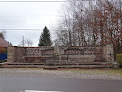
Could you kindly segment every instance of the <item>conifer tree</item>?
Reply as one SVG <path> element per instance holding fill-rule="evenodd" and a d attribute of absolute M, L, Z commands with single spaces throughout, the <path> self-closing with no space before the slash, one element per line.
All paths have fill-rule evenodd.
<path fill-rule="evenodd" d="M 47 27 L 45 25 L 45 29 L 44 27 L 43 32 L 40 37 L 38 46 L 51 46 L 52 44 L 51 38 L 50 37 L 50 33 Z"/>
<path fill-rule="evenodd" d="M 5 39 L 5 38 L 2 32 L 0 32 L 0 37 L 4 39 Z"/>

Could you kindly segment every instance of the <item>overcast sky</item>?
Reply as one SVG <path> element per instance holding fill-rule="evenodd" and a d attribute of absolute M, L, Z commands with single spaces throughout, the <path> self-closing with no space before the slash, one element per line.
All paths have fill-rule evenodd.
<path fill-rule="evenodd" d="M 57 24 L 57 20 L 60 18 L 59 13 L 60 15 L 59 11 L 62 3 L 65 3 L 63 2 L 0 2 L 0 29 L 6 29 L 4 30 L 8 32 L 7 33 L 6 40 L 10 42 L 14 45 L 16 46 L 20 44 L 20 40 L 21 41 L 23 36 L 28 39 L 31 39 L 33 42 L 35 47 L 36 45 L 37 47 L 39 40 L 39 38 L 44 27 L 47 26 L 47 28 L 51 31 L 52 37 L 53 40 L 56 37 L 52 34 L 54 34 L 54 29 L 53 29 L 56 25 Z M 63 0 L 46 0 L 49 1 L 65 1 Z M 17 0 L 5 0 L 8 1 L 19 1 Z M 21 1 L 32 1 L 30 0 L 18 0 Z M 30 30 L 19 30 L 21 29 L 32 29 Z M 37 1 L 47 1 L 45 0 L 34 0 Z M 0 0 L 1 1 L 6 1 L 4 0 Z"/>

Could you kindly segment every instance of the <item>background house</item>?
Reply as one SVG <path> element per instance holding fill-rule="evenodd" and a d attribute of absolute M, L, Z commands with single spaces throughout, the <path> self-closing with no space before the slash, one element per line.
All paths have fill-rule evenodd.
<path fill-rule="evenodd" d="M 7 59 L 7 48 L 9 45 L 9 43 L 7 41 L 2 38 L 0 38 L 0 62 L 2 62 L 2 61 Z"/>
<path fill-rule="evenodd" d="M 8 47 L 9 45 L 9 43 L 7 41 L 0 37 L 0 47 Z"/>

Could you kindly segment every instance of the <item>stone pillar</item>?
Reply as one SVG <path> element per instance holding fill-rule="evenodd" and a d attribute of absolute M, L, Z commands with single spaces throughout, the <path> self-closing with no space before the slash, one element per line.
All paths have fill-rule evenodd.
<path fill-rule="evenodd" d="M 113 46 L 114 45 L 105 45 L 107 46 L 103 46 L 103 59 L 104 57 L 107 62 L 112 62 L 114 59 Z"/>
<path fill-rule="evenodd" d="M 56 44 L 54 48 L 54 52 L 56 56 L 60 56 L 60 53 L 58 44 Z"/>
<path fill-rule="evenodd" d="M 55 58 L 57 58 L 59 63 L 61 62 L 61 57 L 60 53 L 59 46 L 58 44 L 55 44 L 54 51 Z"/>
<path fill-rule="evenodd" d="M 7 47 L 7 62 L 14 62 L 15 61 L 15 57 L 16 47 L 14 46 L 11 46 Z"/>

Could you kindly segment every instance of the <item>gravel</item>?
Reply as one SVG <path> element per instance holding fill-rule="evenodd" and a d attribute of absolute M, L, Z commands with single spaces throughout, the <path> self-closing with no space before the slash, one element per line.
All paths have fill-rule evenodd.
<path fill-rule="evenodd" d="M 21 77 L 19 76 L 26 77 L 32 77 L 47 78 L 71 78 L 86 79 L 97 79 L 112 80 L 122 80 L 122 75 L 117 75 L 103 74 L 105 73 L 101 74 L 98 74 L 90 72 L 91 73 L 79 72 L 78 72 L 70 70 L 51 70 L 35 69 L 16 69 L 12 68 L 14 69 L 5 68 L 1 68 L 0 71 L 0 76 L 14 76 L 18 77 L 16 76 Z"/>

